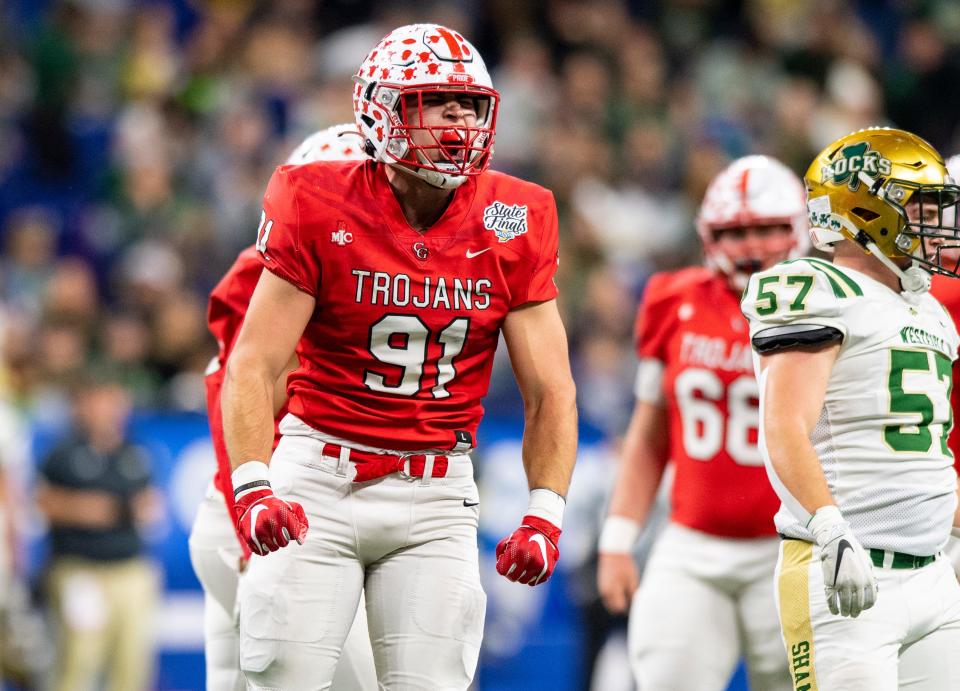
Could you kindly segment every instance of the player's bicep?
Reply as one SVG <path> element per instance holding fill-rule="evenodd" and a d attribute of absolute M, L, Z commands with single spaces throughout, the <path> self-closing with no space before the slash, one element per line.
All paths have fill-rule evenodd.
<path fill-rule="evenodd" d="M 793 349 L 760 356 L 760 391 L 765 429 L 768 435 L 796 422 L 801 424 L 807 434 L 812 431 L 822 411 L 831 372 L 840 350 L 840 344 L 833 344 L 814 351 Z"/>
<path fill-rule="evenodd" d="M 509 312 L 503 324 L 503 333 L 519 388 L 525 401 L 539 400 L 550 391 L 573 390 L 573 384 L 569 366 L 567 339 L 555 299 L 544 302 L 531 303 Z"/>
<path fill-rule="evenodd" d="M 290 360 L 315 307 L 315 299 L 292 284 L 268 271 L 263 271 L 253 295 L 229 363 L 241 362 L 262 368 L 273 382 L 284 372 L 285 367 Z"/>

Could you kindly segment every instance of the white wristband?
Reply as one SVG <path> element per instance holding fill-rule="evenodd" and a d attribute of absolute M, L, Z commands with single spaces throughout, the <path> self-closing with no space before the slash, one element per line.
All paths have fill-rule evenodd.
<path fill-rule="evenodd" d="M 605 521 L 599 539 L 598 549 L 599 553 L 616 554 L 630 554 L 642 530 L 642 526 L 638 521 L 617 515 L 609 515 Z"/>
<path fill-rule="evenodd" d="M 954 526 L 951 531 L 951 536 L 956 539 L 960 540 L 960 526 Z"/>
<path fill-rule="evenodd" d="M 234 498 L 238 499 L 245 494 L 270 486 L 269 477 L 269 467 L 265 462 L 254 460 L 242 463 L 231 472 L 231 482 L 234 489 Z"/>
<path fill-rule="evenodd" d="M 554 491 L 542 488 L 538 488 L 530 491 L 528 508 L 525 514 L 539 517 L 548 521 L 559 529 L 562 529 L 562 521 L 565 504 L 565 499 Z"/>
<path fill-rule="evenodd" d="M 845 521 L 838 507 L 834 505 L 825 505 L 817 510 L 808 522 L 807 527 L 819 544 L 822 535 L 826 535 L 834 526 L 844 523 Z"/>

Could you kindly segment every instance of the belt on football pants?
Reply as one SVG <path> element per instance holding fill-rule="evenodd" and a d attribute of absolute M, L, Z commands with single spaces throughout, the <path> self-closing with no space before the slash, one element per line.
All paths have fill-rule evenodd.
<path fill-rule="evenodd" d="M 868 551 L 870 558 L 875 567 L 881 568 L 904 569 L 918 569 L 928 565 L 936 560 L 936 555 L 919 556 L 887 550 L 875 548 L 870 548 Z M 792 538 L 778 532 L 779 537 L 784 540 L 799 540 L 799 538 Z"/>
<path fill-rule="evenodd" d="M 919 556 L 875 548 L 869 548 L 870 557 L 875 567 L 881 568 L 904 569 L 919 569 L 935 561 L 937 555 Z"/>
<path fill-rule="evenodd" d="M 425 477 L 441 478 L 446 476 L 449 462 L 448 457 L 440 454 L 380 454 L 327 443 L 324 447 L 322 453 L 330 457 L 339 458 L 345 449 L 349 459 L 354 463 L 356 470 L 353 482 L 363 482 L 376 479 L 396 473 L 413 478 L 421 478 Z"/>

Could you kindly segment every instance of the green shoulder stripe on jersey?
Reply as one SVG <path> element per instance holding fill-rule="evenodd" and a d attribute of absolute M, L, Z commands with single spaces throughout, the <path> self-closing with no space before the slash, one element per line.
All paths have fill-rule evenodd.
<path fill-rule="evenodd" d="M 816 268 L 821 268 L 826 271 L 831 273 L 843 281 L 850 290 L 857 296 L 863 296 L 862 288 L 848 276 L 831 263 L 816 258 L 808 257 L 804 259 Z"/>
<path fill-rule="evenodd" d="M 828 280 L 836 297 L 841 298 L 849 297 L 839 283 L 834 279 L 832 275 L 821 268 L 811 263 L 808 263 L 809 266 L 824 275 Z M 799 262 L 806 262 L 806 258 L 789 260 L 780 263 L 784 264 L 791 264 Z"/>

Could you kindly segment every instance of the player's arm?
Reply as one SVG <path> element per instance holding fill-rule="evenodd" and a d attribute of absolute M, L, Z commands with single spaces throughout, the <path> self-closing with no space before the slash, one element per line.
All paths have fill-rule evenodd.
<path fill-rule="evenodd" d="M 315 298 L 268 271 L 264 271 L 261 275 L 233 350 L 228 360 L 221 399 L 225 443 L 234 469 L 232 479 L 237 505 L 239 529 L 253 551 L 260 554 L 285 546 L 292 537 L 302 542 L 308 523 L 299 504 L 278 500 L 270 489 L 268 467 L 274 436 L 275 385 L 294 355 L 296 345 L 314 310 Z M 253 513 L 252 526 L 244 518 L 254 505 L 266 506 L 267 510 Z"/>
<path fill-rule="evenodd" d="M 316 299 L 268 271 L 263 271 L 253 295 L 236 343 L 227 362 L 221 402 L 226 446 L 234 469 L 251 460 L 269 463 L 274 436 L 274 405 L 276 384 L 294 355 L 295 348 L 314 309 Z"/>
<path fill-rule="evenodd" d="M 299 359 L 295 353 L 290 359 L 281 374 L 275 382 L 274 387 L 273 405 L 274 415 L 275 420 L 286 403 L 287 399 L 287 381 L 290 374 L 299 367 Z"/>
<path fill-rule="evenodd" d="M 810 441 L 810 435 L 822 411 L 830 374 L 839 352 L 839 343 L 813 352 L 802 350 L 787 350 L 760 357 L 760 379 L 763 401 L 763 418 L 765 446 L 774 471 L 789 493 L 800 505 L 806 514 L 813 515 L 819 508 L 836 504 L 830 491 L 817 455 Z"/>
<path fill-rule="evenodd" d="M 598 590 L 606 608 L 613 613 L 625 612 L 639 583 L 639 576 L 632 554 L 632 548 L 651 510 L 668 460 L 667 411 L 662 404 L 638 400 L 624 438 L 621 459 L 607 517 L 600 537 L 598 569 Z"/>
<path fill-rule="evenodd" d="M 552 572 L 558 553 L 556 544 L 560 534 L 563 510 L 575 459 L 577 442 L 577 416 L 575 387 L 570 370 L 566 335 L 555 300 L 526 304 L 510 312 L 504 322 L 503 333 L 524 405 L 525 422 L 522 449 L 522 459 L 530 490 L 530 504 L 521 527 L 497 546 L 497 571 L 512 580 L 533 585 L 546 581 Z"/>
<path fill-rule="evenodd" d="M 566 495 L 575 460 L 577 441 L 577 412 L 575 398 L 575 387 L 570 370 L 566 335 L 555 300 L 528 305 L 509 312 L 502 329 L 524 405 L 525 421 L 522 456 L 530 489 L 547 489 L 562 497 Z"/>

